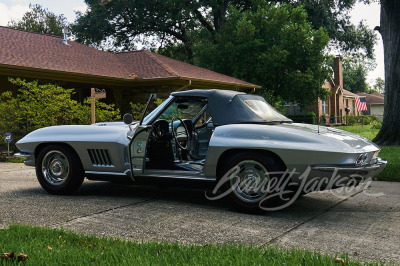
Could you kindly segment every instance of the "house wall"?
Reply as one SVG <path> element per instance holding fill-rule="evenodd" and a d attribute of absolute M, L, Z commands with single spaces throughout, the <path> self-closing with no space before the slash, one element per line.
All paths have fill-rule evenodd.
<path fill-rule="evenodd" d="M 370 115 L 379 116 L 383 116 L 384 112 L 384 104 L 371 104 L 369 109 L 370 111 Z"/>

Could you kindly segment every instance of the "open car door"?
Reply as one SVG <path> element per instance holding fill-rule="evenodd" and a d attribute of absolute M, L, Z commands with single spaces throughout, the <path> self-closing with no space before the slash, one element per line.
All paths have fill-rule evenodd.
<path fill-rule="evenodd" d="M 136 130 L 134 135 L 128 146 L 129 150 L 130 164 L 132 176 L 142 175 L 145 167 L 147 146 L 148 139 L 151 131 L 152 125 L 139 125 Z"/>
<path fill-rule="evenodd" d="M 142 125 L 143 121 L 148 109 L 149 105 L 152 100 L 156 98 L 156 94 L 151 94 L 148 100 L 144 111 L 142 117 L 133 137 L 128 146 L 130 162 L 130 166 L 132 175 L 132 177 L 143 174 L 145 166 L 146 160 L 147 144 L 150 134 L 152 127 L 151 125 Z"/>

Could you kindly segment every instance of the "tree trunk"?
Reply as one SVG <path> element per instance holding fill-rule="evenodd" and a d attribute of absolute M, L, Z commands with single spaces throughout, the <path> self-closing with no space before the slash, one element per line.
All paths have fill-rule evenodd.
<path fill-rule="evenodd" d="M 374 140 L 378 145 L 400 145 L 400 14 L 400 0 L 381 0 L 381 19 L 380 32 L 383 40 L 384 52 L 385 76 L 385 98 L 384 115 L 382 127 L 378 134 Z"/>

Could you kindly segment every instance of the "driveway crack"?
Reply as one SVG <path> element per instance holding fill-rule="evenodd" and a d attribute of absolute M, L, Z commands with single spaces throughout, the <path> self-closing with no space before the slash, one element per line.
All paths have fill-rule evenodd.
<path fill-rule="evenodd" d="M 332 209 L 351 198 L 352 198 L 357 195 L 366 190 L 364 189 L 363 189 L 358 192 L 342 200 L 331 206 L 325 210 L 305 220 L 289 229 L 281 234 L 273 238 L 267 242 L 261 245 L 260 244 L 260 248 L 265 248 L 263 247 L 268 246 L 272 245 L 278 240 L 284 236 L 297 229 L 301 226 L 311 221 L 324 214 L 328 212 Z"/>
<path fill-rule="evenodd" d="M 156 201 L 156 199 L 144 199 L 144 200 L 129 204 L 119 206 L 111 208 L 105 209 L 95 212 L 77 217 L 72 218 L 67 220 L 63 222 L 56 223 L 51 225 L 51 227 L 57 227 L 57 226 L 66 224 L 72 221 L 74 221 L 83 218 L 89 217 L 95 215 L 104 213 L 115 210 L 120 209 L 127 207 L 133 206 L 145 203 L 150 202 Z"/>

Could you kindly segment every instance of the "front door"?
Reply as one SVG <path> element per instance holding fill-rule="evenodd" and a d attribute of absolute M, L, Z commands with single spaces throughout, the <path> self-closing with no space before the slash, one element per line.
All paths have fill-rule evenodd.
<path fill-rule="evenodd" d="M 143 173 L 145 167 L 145 163 L 147 146 L 148 139 L 151 131 L 152 125 L 139 125 L 136 130 L 135 134 L 129 144 L 129 154 L 131 170 L 133 176 L 144 174 Z"/>

